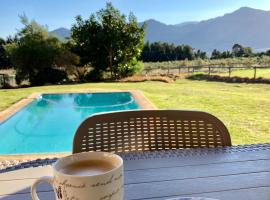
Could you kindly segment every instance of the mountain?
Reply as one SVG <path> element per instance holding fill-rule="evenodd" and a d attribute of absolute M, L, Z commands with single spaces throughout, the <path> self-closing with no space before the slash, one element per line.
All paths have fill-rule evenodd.
<path fill-rule="evenodd" d="M 146 35 L 145 40 L 151 42 L 160 41 L 177 44 L 187 44 L 197 49 L 201 49 L 210 53 L 214 49 L 225 50 L 230 49 L 236 43 L 251 47 L 256 50 L 267 49 L 270 47 L 270 11 L 254 9 L 247 7 L 243 7 L 233 12 L 220 17 L 215 18 L 194 23 L 180 24 L 172 26 L 157 21 L 151 20 L 145 22 L 149 25 L 146 29 Z"/>
<path fill-rule="evenodd" d="M 193 25 L 198 23 L 200 23 L 195 21 L 191 21 L 189 22 L 185 22 L 177 24 L 176 24 L 173 26 L 182 27 L 188 25 Z"/>
<path fill-rule="evenodd" d="M 168 41 L 168 35 L 169 37 L 178 30 L 176 26 L 172 25 L 167 25 L 156 20 L 152 19 L 149 20 L 145 21 L 145 22 L 147 25 L 145 32 L 145 41 L 151 41 L 149 42 L 160 41 Z M 139 23 L 140 26 L 143 23 Z"/>
<path fill-rule="evenodd" d="M 255 51 L 269 49 L 270 47 L 270 11 L 259 10 L 247 7 L 243 7 L 233 12 L 211 19 L 198 22 L 186 22 L 174 25 L 168 25 L 153 19 L 145 21 L 147 25 L 145 37 L 145 41 L 154 42 L 159 41 L 177 44 L 187 44 L 195 48 L 210 52 L 214 49 L 224 50 L 228 50 L 232 48 L 233 44 L 238 43 L 242 45 L 252 47 Z M 58 36 L 60 38 L 70 37 L 70 31 L 64 28 L 60 28 L 50 32 Z M 143 23 L 139 23 L 141 26 Z"/>
<path fill-rule="evenodd" d="M 61 40 L 63 40 L 70 37 L 70 30 L 66 28 L 62 28 L 64 27 L 60 28 L 54 30 L 48 33 L 51 35 L 53 35 L 57 37 Z"/>

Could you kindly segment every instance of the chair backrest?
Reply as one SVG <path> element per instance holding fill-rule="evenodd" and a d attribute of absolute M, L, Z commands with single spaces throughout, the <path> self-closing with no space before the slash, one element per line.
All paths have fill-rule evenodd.
<path fill-rule="evenodd" d="M 135 110 L 133 111 L 125 111 L 97 114 L 88 118 L 80 124 L 75 134 L 73 142 L 73 153 L 92 151 L 101 151 L 119 153 L 117 152 L 136 151 L 149 151 L 158 150 L 177 149 L 231 146 L 231 141 L 229 133 L 224 124 L 217 118 L 210 114 L 204 112 L 196 111 L 168 110 Z"/>

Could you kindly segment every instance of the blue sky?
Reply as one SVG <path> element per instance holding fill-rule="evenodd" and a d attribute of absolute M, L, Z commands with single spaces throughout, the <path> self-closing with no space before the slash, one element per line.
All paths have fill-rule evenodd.
<path fill-rule="evenodd" d="M 168 24 L 174 24 L 189 21 L 198 21 L 211 18 L 222 15 L 226 13 L 231 12 L 241 7 L 246 6 L 259 9 L 270 10 L 270 0 L 111 0 L 115 7 L 116 7 L 126 14 L 132 11 L 137 17 L 139 22 L 148 19 L 155 19 Z M 9 35 L 13 35 L 21 26 L 18 15 L 25 13 L 29 19 L 34 19 L 44 25 L 48 25 L 50 31 L 51 30 L 61 27 L 69 28 L 75 22 L 74 17 L 81 14 L 83 18 L 87 18 L 92 13 L 97 11 L 103 7 L 109 1 L 103 0 L 1 0 L 0 15 L 0 37 L 5 37 Z"/>

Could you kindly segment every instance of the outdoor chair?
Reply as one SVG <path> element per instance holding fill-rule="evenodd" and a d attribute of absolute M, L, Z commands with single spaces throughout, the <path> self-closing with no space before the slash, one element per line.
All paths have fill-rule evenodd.
<path fill-rule="evenodd" d="M 133 111 L 123 111 L 98 114 L 91 116 L 82 122 L 76 131 L 73 142 L 73 153 L 93 151 L 101 151 L 118 153 L 122 152 L 137 151 L 146 151 L 193 148 L 201 148 L 220 147 L 231 146 L 231 141 L 229 133 L 224 124 L 217 118 L 209 113 L 197 111 L 169 110 L 135 110 Z"/>

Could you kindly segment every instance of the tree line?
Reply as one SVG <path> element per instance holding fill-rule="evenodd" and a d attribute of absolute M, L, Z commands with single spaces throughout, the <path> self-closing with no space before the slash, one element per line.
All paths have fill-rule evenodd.
<path fill-rule="evenodd" d="M 234 44 L 231 51 L 228 50 L 223 52 L 216 49 L 212 51 L 211 55 L 208 56 L 206 52 L 200 50 L 196 50 L 188 45 L 177 45 L 159 42 L 150 43 L 146 41 L 142 52 L 140 58 L 143 62 L 156 62 L 184 60 L 209 59 L 213 60 L 217 59 L 236 58 L 248 57 L 261 56 L 265 55 L 266 56 L 270 56 L 270 50 L 265 52 L 255 53 L 253 52 L 252 48 L 243 46 L 239 44 Z"/>
<path fill-rule="evenodd" d="M 164 43 L 160 42 L 156 42 L 152 43 L 146 42 L 144 46 L 143 50 L 141 54 L 140 59 L 145 62 L 155 62 L 181 60 L 192 60 L 200 58 L 202 59 L 206 59 L 207 57 L 207 53 L 199 50 L 195 51 L 191 46 L 187 45 L 179 45 L 177 46 L 173 44 Z"/>
<path fill-rule="evenodd" d="M 199 50 L 195 50 L 191 46 L 187 45 L 178 45 L 170 44 L 163 42 L 157 42 L 151 43 L 147 41 L 144 45 L 142 52 L 138 51 L 136 57 L 140 60 L 144 62 L 154 62 L 171 61 L 184 60 L 209 59 L 213 60 L 217 59 L 236 58 L 246 57 L 263 56 L 270 56 L 270 50 L 266 51 L 267 52 L 254 53 L 250 47 L 245 47 L 239 44 L 234 44 L 231 51 L 228 50 L 223 52 L 216 49 L 214 49 L 209 57 L 208 57 L 206 52 Z M 79 64 L 84 66 L 92 62 L 94 58 L 99 58 L 106 62 L 108 54 L 102 53 L 107 50 L 98 48 L 97 39 L 91 41 L 95 44 L 84 44 L 83 47 L 78 45 L 72 46 L 73 41 L 68 41 L 68 45 L 66 44 L 64 46 L 69 46 L 73 53 L 81 57 L 76 59 L 81 59 Z M 4 46 L 18 40 L 17 36 L 14 38 L 9 37 L 6 41 L 0 38 L 0 69 L 9 68 L 12 64 L 10 58 L 5 50 Z M 82 43 L 82 41 L 89 41 L 82 38 L 82 34 L 84 34 L 84 31 L 77 31 L 80 27 L 76 25 L 73 28 L 73 37 L 77 43 Z M 102 73 L 102 69 L 107 67 L 108 64 L 99 62 L 98 65 L 100 65 L 97 69 L 92 72 L 93 75 Z M 112 76 L 116 76 L 117 71 L 110 66 Z M 78 18 L 78 24 L 83 24 L 82 18 Z M 31 25 L 33 29 L 39 25 L 35 23 Z M 112 49 L 107 52 L 109 53 L 116 52 L 116 49 Z M 141 42 L 136 41 L 135 40 L 136 44 L 142 45 Z M 115 62 L 115 61 L 110 60 L 109 64 Z M 91 33 L 97 38 L 97 34 Z M 72 63 L 77 63 L 78 66 L 78 60 Z M 124 55 L 128 55 L 127 51 Z M 84 25 L 84 27 L 89 26 L 89 25 Z M 121 38 L 116 40 L 121 41 Z M 109 56 L 110 59 L 114 56 Z M 129 74 L 133 74 L 130 71 Z M 101 55 L 103 58 L 101 59 Z"/>

